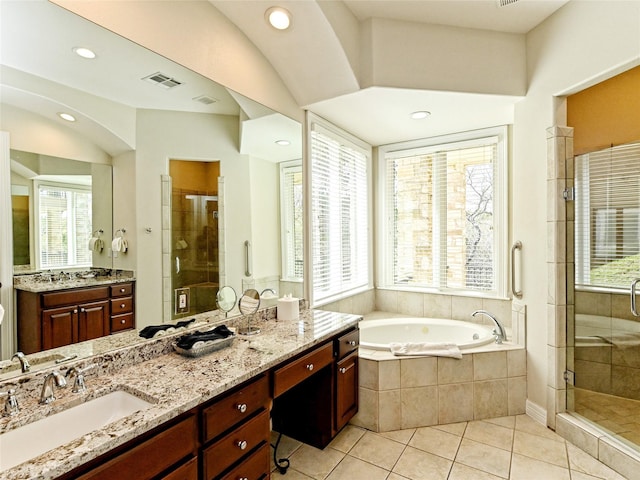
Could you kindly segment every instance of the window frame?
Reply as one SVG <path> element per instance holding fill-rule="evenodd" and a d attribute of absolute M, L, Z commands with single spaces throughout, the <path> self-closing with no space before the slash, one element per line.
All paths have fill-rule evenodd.
<path fill-rule="evenodd" d="M 504 125 L 404 142 L 385 145 L 378 148 L 377 163 L 376 208 L 376 237 L 377 241 L 376 282 L 377 288 L 487 298 L 508 299 L 508 261 L 507 248 L 509 235 L 508 212 L 508 196 L 509 192 L 508 175 L 509 127 Z M 495 254 L 493 259 L 494 279 L 494 289 L 489 291 L 473 290 L 443 286 L 442 281 L 436 286 L 426 286 L 395 284 L 393 278 L 393 235 L 387 214 L 388 195 L 387 186 L 386 163 L 389 158 L 398 158 L 410 155 L 435 152 L 449 145 L 461 148 L 474 146 L 478 142 L 495 136 L 497 141 L 493 191 L 494 239 L 493 246 Z M 444 244 L 436 246 L 442 255 Z M 438 218 L 438 223 L 441 231 L 443 219 Z M 446 229 L 438 237 L 442 239 Z"/>
<path fill-rule="evenodd" d="M 308 162 L 303 170 L 304 176 L 305 198 L 305 212 L 307 220 L 305 224 L 305 283 L 307 294 L 311 308 L 316 308 L 368 290 L 372 289 L 374 280 L 373 275 L 374 264 L 373 257 L 374 252 L 373 237 L 373 177 L 372 173 L 373 165 L 373 150 L 372 146 L 327 121 L 319 116 L 307 111 L 306 118 L 306 157 Z M 367 227 L 366 237 L 367 249 L 367 281 L 361 285 L 334 294 L 321 297 L 317 296 L 314 289 L 313 246 L 313 193 L 312 172 L 313 168 L 312 161 L 312 131 L 315 125 L 336 138 L 348 143 L 350 147 L 362 152 L 366 159 Z"/>
<path fill-rule="evenodd" d="M 294 206 L 290 204 L 286 194 L 285 181 L 287 170 L 299 171 L 303 175 L 302 182 L 302 193 L 303 197 L 302 214 L 304 218 L 305 203 L 304 194 L 304 172 L 302 160 L 298 160 L 284 161 L 279 164 L 280 179 L 280 196 L 281 252 L 281 265 L 282 273 L 281 280 L 288 282 L 303 282 L 304 278 L 304 270 L 300 277 L 293 275 L 287 275 L 291 271 L 295 272 L 295 266 L 291 267 L 289 264 L 289 241 L 287 240 L 291 235 L 286 229 L 288 215 L 293 213 Z M 303 270 L 304 268 L 304 240 L 305 232 L 304 219 L 303 217 L 302 236 Z M 294 238 L 291 243 L 296 243 Z M 295 259 L 295 254 L 291 255 Z"/>

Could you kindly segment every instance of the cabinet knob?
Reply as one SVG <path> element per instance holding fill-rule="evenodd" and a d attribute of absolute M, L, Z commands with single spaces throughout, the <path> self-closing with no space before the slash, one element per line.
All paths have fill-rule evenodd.
<path fill-rule="evenodd" d="M 121 324 L 125 324 L 126 322 L 126 320 L 122 319 L 120 322 Z"/>
<path fill-rule="evenodd" d="M 237 410 L 241 412 L 241 413 L 245 413 L 247 410 L 247 405 L 243 403 L 244 404 L 238 404 L 237 406 Z"/>
<path fill-rule="evenodd" d="M 248 480 L 248 478 L 246 477 L 241 477 L 237 480 Z"/>
<path fill-rule="evenodd" d="M 78 311 L 79 310 L 75 309 L 73 311 L 74 315 L 76 313 L 78 313 Z"/>
<path fill-rule="evenodd" d="M 80 312 L 84 313 L 86 311 L 85 308 L 80 308 Z"/>
<path fill-rule="evenodd" d="M 314 367 L 314 365 L 312 364 L 307 364 L 306 366 L 307 370 L 312 371 L 313 371 Z"/>
<path fill-rule="evenodd" d="M 352 341 L 354 340 L 350 341 L 347 341 L 347 344 L 351 346 L 356 346 L 357 342 L 356 344 L 356 341 Z"/>
<path fill-rule="evenodd" d="M 247 442 L 243 440 L 237 442 L 237 447 L 241 449 L 241 450 L 245 450 L 247 447 Z"/>
<path fill-rule="evenodd" d="M 125 293 L 126 289 L 124 288 L 120 288 L 120 292 L 123 293 Z"/>
<path fill-rule="evenodd" d="M 341 367 L 339 370 L 342 374 L 346 373 L 347 369 L 345 367 Z"/>
<path fill-rule="evenodd" d="M 123 303 L 119 306 L 124 309 L 125 308 L 125 304 Z"/>

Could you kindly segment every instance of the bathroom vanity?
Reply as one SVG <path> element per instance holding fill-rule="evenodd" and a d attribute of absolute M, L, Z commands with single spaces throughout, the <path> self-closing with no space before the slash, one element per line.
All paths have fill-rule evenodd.
<path fill-rule="evenodd" d="M 103 479 L 223 480 L 240 479 L 255 480 L 269 478 L 271 450 L 270 443 L 270 420 L 275 430 L 320 448 L 325 447 L 358 410 L 358 316 L 338 313 L 306 310 L 298 321 L 280 322 L 272 318 L 255 320 L 262 330 L 261 334 L 249 337 L 238 336 L 230 347 L 198 358 L 181 357 L 170 349 L 171 338 L 166 336 L 143 343 L 141 347 L 89 360 L 99 365 L 87 374 L 88 396 L 96 397 L 121 388 L 150 401 L 150 406 L 123 419 L 20 465 L 0 473 L 9 480 L 21 478 L 98 480 Z M 55 391 L 59 398 L 52 404 L 58 409 L 78 401 L 78 397 L 66 388 Z M 45 415 L 49 414 L 29 398 L 19 415 L 28 415 L 27 409 L 31 408 Z M 153 355 L 138 365 L 127 365 L 134 358 L 140 358 Z M 10 422 L 3 417 L 0 421 L 0 435 Z M 41 374 L 32 380 L 39 387 Z M 19 397 L 31 395 L 25 390 Z"/>
<path fill-rule="evenodd" d="M 52 283 L 24 282 L 16 284 L 18 350 L 28 354 L 72 344 L 101 337 L 135 327 L 135 280 L 107 279 L 80 283 L 81 287 Z"/>

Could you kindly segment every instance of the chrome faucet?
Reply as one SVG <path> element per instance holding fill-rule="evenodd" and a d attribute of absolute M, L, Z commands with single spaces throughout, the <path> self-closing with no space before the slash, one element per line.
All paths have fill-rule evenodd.
<path fill-rule="evenodd" d="M 15 389 L 11 389 L 6 392 L 0 392 L 0 398 L 7 396 L 7 398 L 5 403 L 3 415 L 6 416 L 11 416 L 16 415 L 19 411 L 19 407 L 16 395 L 15 394 Z"/>
<path fill-rule="evenodd" d="M 12 356 L 11 360 L 15 359 L 16 358 L 18 359 L 21 365 L 21 370 L 24 374 L 25 373 L 30 371 L 30 364 L 27 359 L 23 352 L 18 351 Z"/>
<path fill-rule="evenodd" d="M 61 388 L 66 387 L 67 383 L 64 376 L 55 370 L 45 376 L 44 381 L 43 387 L 41 392 L 40 401 L 41 404 L 49 404 L 55 400 L 54 391 L 54 386 Z"/>
<path fill-rule="evenodd" d="M 507 341 L 506 330 L 498 319 L 493 315 L 485 310 L 477 310 L 472 313 L 471 316 L 474 317 L 478 314 L 484 315 L 488 317 L 495 323 L 496 327 L 493 331 L 493 334 L 495 338 L 495 342 L 500 345 L 503 341 Z"/>
<path fill-rule="evenodd" d="M 66 373 L 65 377 L 75 376 L 74 384 L 72 390 L 73 393 L 84 393 L 87 389 L 84 376 L 85 372 L 95 367 L 95 364 L 92 364 L 84 368 L 74 367 L 70 368 Z"/>

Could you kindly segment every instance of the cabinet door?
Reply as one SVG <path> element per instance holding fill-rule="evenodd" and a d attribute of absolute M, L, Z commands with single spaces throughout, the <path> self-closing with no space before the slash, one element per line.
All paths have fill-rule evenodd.
<path fill-rule="evenodd" d="M 97 338 L 110 334 L 109 302 L 106 300 L 103 301 L 95 302 L 83 304 L 78 306 L 78 341 L 83 341 Z"/>
<path fill-rule="evenodd" d="M 336 381 L 336 408 L 335 429 L 339 430 L 354 416 L 358 409 L 358 352 L 356 351 L 335 364 L 337 365 Z"/>
<path fill-rule="evenodd" d="M 47 309 L 42 311 L 42 345 L 44 350 L 67 345 L 78 341 L 77 318 L 78 314 L 78 310 L 77 306 L 61 307 L 62 308 Z"/>

